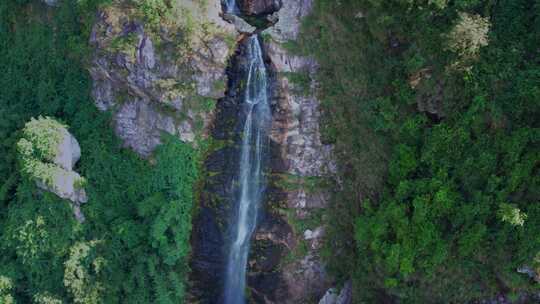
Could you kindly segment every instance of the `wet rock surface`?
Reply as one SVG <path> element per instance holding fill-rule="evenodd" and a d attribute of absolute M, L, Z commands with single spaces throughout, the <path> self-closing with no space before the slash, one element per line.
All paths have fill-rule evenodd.
<path fill-rule="evenodd" d="M 224 284 L 224 277 L 228 248 L 230 241 L 229 231 L 231 224 L 232 215 L 236 207 L 232 199 L 239 187 L 233 183 L 239 162 L 242 124 L 246 113 L 242 112 L 241 101 L 243 97 L 243 81 L 249 64 L 245 58 L 245 44 L 241 41 L 235 55 L 231 60 L 227 73 L 229 77 L 228 88 L 226 96 L 218 101 L 213 125 L 211 129 L 211 136 L 215 141 L 220 143 L 220 147 L 208 155 L 204 164 L 206 175 L 200 201 L 199 212 L 194 221 L 194 229 L 192 236 L 193 255 L 191 264 L 192 272 L 191 280 L 194 286 L 192 291 L 194 299 L 202 303 L 220 303 L 223 295 L 221 294 Z"/>
<path fill-rule="evenodd" d="M 311 1 L 284 1 L 282 10 L 273 14 L 285 18 L 277 23 L 283 30 L 272 27 L 264 31 L 272 37 L 263 41 L 265 56 L 270 75 L 269 88 L 273 116 L 269 154 L 268 183 L 257 229 L 252 237 L 247 276 L 249 303 L 317 303 L 332 284 L 319 255 L 324 239 L 324 225 L 320 223 L 307 231 L 298 229 L 298 223 L 316 217 L 320 210 L 327 207 L 329 193 L 324 187 L 310 188 L 305 182 L 312 179 L 323 180 L 332 177 L 335 167 L 332 158 L 332 147 L 322 143 L 319 124 L 320 116 L 319 102 L 315 96 L 316 84 L 311 79 L 317 68 L 316 62 L 309 58 L 292 55 L 281 46 L 281 42 L 296 38 L 301 19 L 307 15 L 311 6 Z M 194 298 L 201 303 L 220 303 L 220 290 L 223 285 L 223 277 L 228 240 L 229 215 L 237 206 L 229 199 L 234 192 L 233 176 L 238 169 L 233 166 L 238 160 L 238 136 L 241 132 L 238 122 L 243 121 L 239 105 L 243 97 L 242 80 L 248 65 L 243 55 L 243 47 L 241 42 L 227 70 L 229 79 L 226 97 L 219 100 L 211 131 L 212 138 L 225 144 L 208 156 L 204 166 L 208 172 L 201 202 L 201 211 L 194 223 L 193 246 L 194 255 L 192 263 L 194 288 Z M 240 3 L 243 15 L 255 15 L 266 14 L 277 7 L 277 1 L 249 1 Z M 310 78 L 307 88 L 303 88 L 289 80 L 290 73 L 304 73 Z M 285 187 L 283 182 L 288 179 L 294 180 L 292 187 Z"/>

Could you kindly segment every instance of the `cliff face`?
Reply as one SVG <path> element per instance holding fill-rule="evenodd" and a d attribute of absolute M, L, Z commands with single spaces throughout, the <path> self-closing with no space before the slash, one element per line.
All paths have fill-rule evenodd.
<path fill-rule="evenodd" d="M 320 250 L 324 240 L 324 220 L 322 210 L 327 207 L 330 186 L 333 182 L 335 167 L 332 157 L 332 147 L 321 142 L 320 125 L 320 102 L 316 96 L 316 84 L 314 80 L 317 64 L 313 59 L 294 55 L 283 46 L 284 42 L 296 39 L 302 19 L 310 13 L 312 2 L 300 1 L 283 1 L 283 7 L 276 14 L 278 23 L 264 31 L 266 52 L 276 76 L 274 102 L 276 107 L 271 135 L 275 148 L 270 166 L 272 179 L 269 190 L 268 218 L 272 218 L 273 225 L 263 222 L 255 237 L 253 248 L 264 248 L 269 253 L 272 246 L 283 248 L 277 269 L 284 289 L 276 288 L 274 292 L 279 299 L 274 303 L 293 303 L 318 302 L 333 282 L 326 272 L 320 257 Z M 254 289 L 260 289 L 263 295 L 265 283 L 263 279 Z M 284 229 L 278 227 L 285 222 L 290 232 L 286 234 Z M 254 259 L 257 259 L 257 250 L 253 252 Z M 264 272 L 259 275 L 265 277 Z"/>
<path fill-rule="evenodd" d="M 125 146 L 130 147 L 143 156 L 149 155 L 160 142 L 161 133 L 165 132 L 177 136 L 183 141 L 192 142 L 199 136 L 204 136 L 216 99 L 224 96 L 226 78 L 225 69 L 229 55 L 234 44 L 235 34 L 233 27 L 222 21 L 218 15 L 219 8 L 218 4 L 204 6 L 194 1 L 179 1 L 175 18 L 179 20 L 152 26 L 144 23 L 138 9 L 118 1 L 100 11 L 92 32 L 90 44 L 96 48 L 90 70 L 94 83 L 92 91 L 97 107 L 102 110 L 111 110 L 114 118 L 116 134 L 124 141 Z"/>
<path fill-rule="evenodd" d="M 115 130 L 126 146 L 147 157 L 159 143 L 162 132 L 170 133 L 187 142 L 195 142 L 200 138 L 210 137 L 211 146 L 204 165 L 206 173 L 198 213 L 193 221 L 192 299 L 207 303 L 217 302 L 222 284 L 228 216 L 234 202 L 228 201 L 232 187 L 232 176 L 236 170 L 238 141 L 239 103 L 242 99 L 242 76 L 246 70 L 243 40 L 247 26 L 236 18 L 229 18 L 234 25 L 224 22 L 219 14 L 221 9 L 219 1 L 213 0 L 203 7 L 194 1 L 180 1 L 179 15 L 196 21 L 191 30 L 184 24 L 176 25 L 162 24 L 157 28 L 143 22 L 136 9 L 119 2 L 101 10 L 90 40 L 96 49 L 90 70 L 94 81 L 93 93 L 97 107 L 112 112 Z M 270 74 L 270 94 L 273 116 L 268 176 L 269 182 L 258 228 L 253 237 L 248 267 L 248 293 L 252 301 L 258 303 L 312 303 L 320 300 L 332 283 L 320 258 L 320 251 L 324 238 L 323 208 L 327 208 L 327 200 L 335 169 L 332 159 L 332 147 L 321 142 L 319 127 L 320 112 L 314 79 L 317 63 L 312 59 L 293 55 L 283 47 L 284 42 L 297 39 L 301 20 L 311 12 L 311 0 L 271 1 L 239 1 L 243 15 L 269 20 L 274 24 L 262 33 L 266 61 Z"/>

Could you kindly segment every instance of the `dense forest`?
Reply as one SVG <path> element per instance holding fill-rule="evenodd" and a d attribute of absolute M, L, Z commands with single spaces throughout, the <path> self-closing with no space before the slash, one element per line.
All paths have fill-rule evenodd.
<path fill-rule="evenodd" d="M 287 45 L 295 52 L 315 56 L 321 66 L 317 77 L 324 108 L 325 140 L 335 144 L 340 165 L 341 189 L 335 189 L 326 254 L 331 270 L 343 279 L 353 276 L 354 300 L 364 304 L 400 299 L 404 303 L 461 303 L 505 294 L 514 301 L 524 292 L 538 292 L 539 285 L 527 275 L 515 271 L 525 265 L 538 272 L 540 264 L 540 128 L 540 2 L 527 0 L 499 1 L 460 0 L 408 1 L 347 0 L 339 1 L 317 0 L 313 13 L 304 24 L 300 42 Z"/>
<path fill-rule="evenodd" d="M 319 64 L 315 79 L 323 110 L 322 120 L 324 142 L 333 144 L 339 167 L 336 187 L 332 190 L 331 207 L 324 209 L 327 232 L 323 253 L 327 268 L 340 284 L 352 279 L 354 303 L 467 303 L 502 295 L 513 301 L 540 292 L 540 55 L 540 0 L 314 0 L 312 13 L 304 20 L 298 41 L 285 42 L 286 49 L 296 54 L 314 57 Z M 111 113 L 97 111 L 90 94 L 92 84 L 87 68 L 90 29 L 97 8 L 108 0 L 64 0 L 55 9 L 33 0 L 4 0 L 0 2 L 0 242 L 0 303 L 54 304 L 67 303 L 183 303 L 189 287 L 188 272 L 189 244 L 203 152 L 166 134 L 163 142 L 148 160 L 123 147 L 111 128 Z M 84 178 L 88 201 L 82 208 L 87 221 L 77 222 L 69 202 L 37 187 L 16 144 L 26 137 L 25 126 L 36 118 L 45 117 L 50 124 L 67 127 L 80 143 L 82 157 L 75 168 Z M 165 9 L 165 1 L 137 1 L 149 23 L 156 24 Z M 303 82 L 306 75 L 296 75 Z"/>
<path fill-rule="evenodd" d="M 98 1 L 65 1 L 53 11 L 38 1 L 10 0 L 0 2 L 0 64 L 1 68 L 0 123 L 0 303 L 38 303 L 45 304 L 70 303 L 181 303 L 184 296 L 193 198 L 193 185 L 197 178 L 198 156 L 191 147 L 170 136 L 155 154 L 153 163 L 142 159 L 130 151 L 120 147 L 120 141 L 113 135 L 109 115 L 98 111 L 90 97 L 91 82 L 84 63 L 89 51 L 87 44 L 90 27 Z M 16 144 L 23 135 L 23 128 L 28 121 L 39 116 L 49 117 L 66 125 L 79 141 L 83 155 L 76 168 L 85 178 L 89 200 L 82 209 L 87 219 L 84 224 L 77 222 L 72 213 L 69 202 L 37 188 L 34 181 L 25 173 L 23 160 L 17 153 Z"/>

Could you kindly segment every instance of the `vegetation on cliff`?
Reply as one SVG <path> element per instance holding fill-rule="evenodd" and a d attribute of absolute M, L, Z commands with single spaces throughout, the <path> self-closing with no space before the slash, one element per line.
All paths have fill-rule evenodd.
<path fill-rule="evenodd" d="M 539 171 L 540 63 L 537 58 L 540 41 L 540 2 L 527 0 L 497 1 L 440 1 L 316 0 L 313 15 L 305 21 L 300 41 L 288 43 L 288 47 L 301 53 L 315 56 L 320 64 L 318 79 L 324 108 L 325 138 L 336 145 L 343 187 L 334 196 L 330 217 L 334 218 L 329 228 L 327 257 L 331 270 L 342 279 L 352 277 L 356 291 L 354 298 L 360 303 L 377 303 L 384 300 L 401 299 L 402 303 L 462 303 L 503 293 L 514 300 L 520 292 L 538 291 L 540 285 L 527 275 L 515 270 L 525 265 L 535 269 L 540 249 L 540 176 Z"/>
<path fill-rule="evenodd" d="M 185 291 L 193 195 L 192 187 L 197 177 L 197 155 L 191 147 L 172 137 L 166 137 L 163 145 L 158 148 L 151 160 L 143 160 L 132 152 L 121 148 L 120 141 L 113 135 L 109 114 L 98 112 L 89 95 L 91 84 L 83 63 L 89 51 L 87 47 L 90 17 L 94 15 L 99 1 L 61 1 L 59 7 L 48 9 L 38 1 L 9 1 L 0 2 L 0 84 L 2 88 L 0 102 L 0 303 L 182 303 Z M 28 179 L 17 161 L 17 143 L 24 135 L 23 128 L 30 118 L 41 115 L 52 117 L 70 126 L 70 130 L 80 143 L 82 157 L 76 168 L 87 180 L 86 188 L 89 200 L 83 209 L 87 221 L 83 224 L 78 223 L 73 216 L 69 203 L 53 194 L 37 189 L 34 182 Z"/>

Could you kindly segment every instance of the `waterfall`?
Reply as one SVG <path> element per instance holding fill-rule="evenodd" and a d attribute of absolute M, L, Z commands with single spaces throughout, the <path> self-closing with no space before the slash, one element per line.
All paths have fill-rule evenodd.
<path fill-rule="evenodd" d="M 240 162 L 238 166 L 238 172 L 235 182 L 239 188 L 235 198 L 237 205 L 235 221 L 232 231 L 232 238 L 226 272 L 224 296 L 226 304 L 241 304 L 245 302 L 246 267 L 251 237 L 256 227 L 258 211 L 265 185 L 265 180 L 263 172 L 264 166 L 264 158 L 268 140 L 268 131 L 271 119 L 271 113 L 267 93 L 267 73 L 258 36 L 253 36 L 248 38 L 247 58 L 249 63 L 244 96 L 243 110 L 246 114 L 242 133 Z"/>
<path fill-rule="evenodd" d="M 225 12 L 228 14 L 233 14 L 237 15 L 239 12 L 239 10 L 235 0 L 225 0 L 223 1 L 225 8 Z"/>

